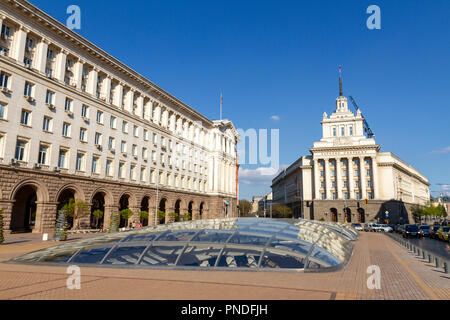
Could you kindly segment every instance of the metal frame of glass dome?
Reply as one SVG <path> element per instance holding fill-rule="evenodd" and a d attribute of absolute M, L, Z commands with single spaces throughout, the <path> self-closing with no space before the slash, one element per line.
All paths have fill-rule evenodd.
<path fill-rule="evenodd" d="M 308 272 L 337 270 L 346 265 L 351 257 L 353 249 L 352 242 L 357 234 L 338 226 L 331 228 L 327 225 L 306 220 L 299 220 L 287 222 L 267 219 L 232 218 L 223 219 L 192 221 L 146 228 L 135 231 L 108 235 L 35 252 L 13 259 L 9 263 L 41 264 L 57 266 L 66 265 L 76 265 L 82 267 L 103 267 L 149 269 L 208 270 L 269 271 Z"/>

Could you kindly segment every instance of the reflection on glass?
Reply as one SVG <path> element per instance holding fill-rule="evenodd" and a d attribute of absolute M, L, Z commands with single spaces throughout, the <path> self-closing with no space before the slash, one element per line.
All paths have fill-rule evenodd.
<path fill-rule="evenodd" d="M 140 256 L 146 247 L 144 245 L 139 247 L 121 247 L 115 248 L 102 264 L 123 265 L 135 265 L 138 260 Z"/>
<path fill-rule="evenodd" d="M 177 259 L 180 253 L 182 252 L 183 246 L 171 246 L 155 245 L 150 247 L 144 256 L 140 264 L 140 265 L 159 266 L 174 266 Z"/>

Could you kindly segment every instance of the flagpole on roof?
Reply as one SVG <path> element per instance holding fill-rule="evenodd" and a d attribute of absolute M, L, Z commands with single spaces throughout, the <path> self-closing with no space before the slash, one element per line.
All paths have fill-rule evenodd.
<path fill-rule="evenodd" d="M 220 101 L 220 119 L 222 122 L 222 118 L 223 102 L 223 95 L 221 92 Z"/>

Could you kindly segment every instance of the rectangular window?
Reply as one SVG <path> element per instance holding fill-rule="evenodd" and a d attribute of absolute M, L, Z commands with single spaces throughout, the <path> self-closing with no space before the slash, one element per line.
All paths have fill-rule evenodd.
<path fill-rule="evenodd" d="M 135 169 L 135 165 L 130 165 L 130 179 L 132 180 L 136 180 Z"/>
<path fill-rule="evenodd" d="M 88 118 L 88 106 L 84 105 L 83 104 L 81 112 L 81 116 L 84 118 Z"/>
<path fill-rule="evenodd" d="M 361 196 L 359 192 L 356 193 L 356 198 L 357 200 L 361 200 Z"/>
<path fill-rule="evenodd" d="M 152 151 L 152 161 L 156 162 L 156 151 Z"/>
<path fill-rule="evenodd" d="M 4 156 L 4 144 L 5 138 L 4 134 L 1 134 L 0 132 L 0 158 L 3 158 Z"/>
<path fill-rule="evenodd" d="M 99 161 L 99 157 L 94 156 L 92 160 L 92 172 L 98 174 L 99 172 L 99 166 L 100 168 Z"/>
<path fill-rule="evenodd" d="M 95 145 L 101 145 L 102 141 L 101 140 L 102 135 L 99 133 L 95 133 L 95 137 L 94 142 Z"/>
<path fill-rule="evenodd" d="M 157 134 L 155 133 L 153 133 L 153 143 L 156 144 L 157 144 Z"/>
<path fill-rule="evenodd" d="M 142 150 L 142 155 L 143 159 L 147 159 L 148 155 L 148 151 L 147 148 L 143 147 Z"/>
<path fill-rule="evenodd" d="M 133 131 L 134 136 L 137 137 L 138 137 L 138 127 L 136 126 L 134 126 Z"/>
<path fill-rule="evenodd" d="M 85 171 L 84 165 L 85 161 L 84 162 L 85 156 L 83 153 L 77 153 L 76 168 L 77 171 Z"/>
<path fill-rule="evenodd" d="M 353 126 L 350 126 L 349 129 L 349 135 L 352 136 L 353 136 Z"/>
<path fill-rule="evenodd" d="M 341 127 L 341 136 L 345 136 L 345 127 Z"/>
<path fill-rule="evenodd" d="M 49 147 L 46 145 L 41 144 L 39 149 L 38 162 L 40 164 L 46 165 L 47 163 L 47 156 Z"/>
<path fill-rule="evenodd" d="M 21 124 L 26 126 L 30 126 L 31 124 L 31 112 L 27 110 L 22 110 L 21 117 Z"/>
<path fill-rule="evenodd" d="M 122 126 L 122 132 L 124 133 L 128 133 L 128 123 L 125 121 L 123 121 Z"/>
<path fill-rule="evenodd" d="M 80 141 L 85 142 L 87 141 L 87 130 L 84 128 L 80 128 Z"/>
<path fill-rule="evenodd" d="M 103 124 L 103 112 L 99 111 L 97 111 L 97 123 Z"/>
<path fill-rule="evenodd" d="M 21 140 L 17 140 L 15 156 L 15 159 L 19 161 L 25 161 L 25 154 L 27 145 L 27 141 Z"/>
<path fill-rule="evenodd" d="M 345 199 L 348 200 L 349 200 L 349 193 L 347 192 L 345 192 Z"/>
<path fill-rule="evenodd" d="M 72 106 L 73 100 L 68 98 L 66 98 L 65 103 L 65 111 L 72 112 Z"/>
<path fill-rule="evenodd" d="M 58 163 L 58 167 L 61 168 L 67 169 L 67 157 L 68 151 L 64 149 L 61 149 L 59 153 Z"/>
<path fill-rule="evenodd" d="M 112 129 L 116 129 L 116 117 L 112 116 L 111 115 L 110 122 L 110 126 Z"/>
<path fill-rule="evenodd" d="M 6 104 L 2 103 L 0 103 L 0 119 L 6 120 Z"/>
<path fill-rule="evenodd" d="M 8 39 L 10 36 L 10 27 L 4 24 L 2 25 L 1 34 L 1 38 Z"/>
<path fill-rule="evenodd" d="M 119 164 L 119 178 L 124 178 L 124 171 L 125 163 L 121 162 Z"/>
<path fill-rule="evenodd" d="M 146 169 L 145 167 L 141 167 L 140 178 L 141 181 L 145 181 L 146 173 Z"/>
<path fill-rule="evenodd" d="M 106 170 L 105 172 L 106 176 L 110 176 L 110 178 L 113 174 L 112 167 L 113 161 L 108 159 L 106 162 Z"/>
<path fill-rule="evenodd" d="M 336 137 L 337 135 L 337 131 L 335 127 L 333 129 L 333 137 Z"/>
<path fill-rule="evenodd" d="M 7 74 L 3 72 L 1 72 L 0 75 L 0 87 L 7 88 L 9 88 L 9 81 L 10 75 Z"/>
<path fill-rule="evenodd" d="M 126 152 L 126 142 L 125 141 L 121 141 L 121 152 L 124 153 Z"/>
<path fill-rule="evenodd" d="M 109 137 L 108 144 L 108 149 L 110 150 L 114 149 L 115 143 L 115 139 L 113 137 Z"/>
<path fill-rule="evenodd" d="M 326 199 L 325 193 L 323 193 L 321 194 L 322 200 L 324 200 Z"/>
<path fill-rule="evenodd" d="M 148 130 L 144 129 L 143 133 L 143 137 L 145 141 L 148 141 Z"/>
<path fill-rule="evenodd" d="M 136 145 L 132 145 L 132 154 L 133 156 L 137 156 L 137 146 Z"/>
<path fill-rule="evenodd" d="M 24 92 L 24 96 L 27 97 L 32 97 L 33 86 L 34 85 L 28 82 L 25 82 Z"/>
<path fill-rule="evenodd" d="M 335 193 L 333 193 L 333 200 L 337 200 L 337 194 Z"/>
<path fill-rule="evenodd" d="M 63 137 L 70 137 L 70 124 L 68 123 L 63 123 L 63 127 L 62 132 Z"/>
<path fill-rule="evenodd" d="M 47 90 L 46 97 L 46 104 L 53 105 L 54 105 L 54 97 L 55 93 L 51 91 Z"/>
<path fill-rule="evenodd" d="M 52 120 L 52 119 L 48 117 L 44 117 L 43 122 L 43 131 L 47 132 L 51 132 L 52 128 L 51 124 Z"/>

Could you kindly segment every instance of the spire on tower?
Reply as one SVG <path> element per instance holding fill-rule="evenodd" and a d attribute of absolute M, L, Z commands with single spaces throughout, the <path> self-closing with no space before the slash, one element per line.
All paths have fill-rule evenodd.
<path fill-rule="evenodd" d="M 339 96 L 343 96 L 343 92 L 342 79 L 342 68 L 343 67 L 339 66 L 339 87 L 340 91 L 339 92 Z"/>

